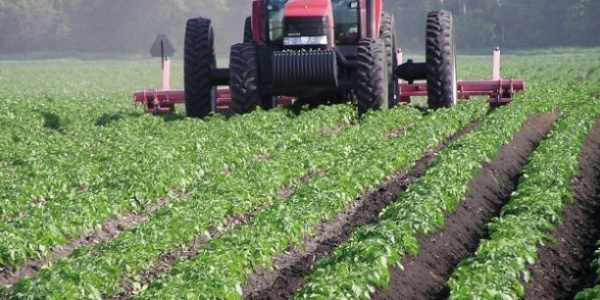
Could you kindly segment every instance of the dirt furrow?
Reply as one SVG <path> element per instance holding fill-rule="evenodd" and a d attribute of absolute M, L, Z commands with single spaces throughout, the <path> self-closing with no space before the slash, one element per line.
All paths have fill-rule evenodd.
<path fill-rule="evenodd" d="M 460 137 L 470 132 L 480 124 L 474 121 L 469 126 L 427 152 L 415 165 L 412 169 L 407 172 L 400 170 L 390 177 L 385 179 L 377 188 L 369 191 L 355 200 L 350 208 L 338 214 L 332 219 L 322 224 L 315 235 L 304 241 L 306 251 L 295 248 L 290 249 L 274 259 L 275 271 L 261 270 L 249 277 L 247 283 L 242 287 L 244 299 L 289 299 L 297 288 L 304 284 L 306 276 L 313 272 L 315 260 L 331 254 L 338 246 L 349 238 L 351 234 L 357 227 L 377 221 L 381 211 L 401 194 L 415 179 L 424 175 L 427 168 L 436 158 L 436 153 L 447 146 Z"/>
<path fill-rule="evenodd" d="M 161 275 L 172 268 L 177 261 L 183 259 L 191 259 L 199 254 L 201 247 L 211 240 L 217 238 L 223 234 L 223 233 L 245 224 L 257 214 L 267 208 L 268 204 L 263 204 L 250 211 L 243 214 L 230 217 L 225 223 L 220 226 L 214 226 L 208 229 L 208 235 L 204 234 L 197 237 L 186 245 L 173 251 L 161 254 L 158 260 L 153 267 L 141 273 L 136 276 L 136 283 L 143 286 L 153 281 Z M 275 193 L 279 200 L 290 197 L 298 186 L 305 184 L 314 179 L 320 176 L 323 172 L 322 170 L 315 170 L 297 180 L 297 182 L 291 186 L 285 187 Z M 104 299 L 117 300 L 130 299 L 135 297 L 133 283 L 130 279 L 123 279 L 123 292 L 109 296 L 104 297 Z"/>
<path fill-rule="evenodd" d="M 556 226 L 551 235 L 554 242 L 538 247 L 538 262 L 529 269 L 531 273 L 531 279 L 525 286 L 526 295 L 525 299 L 531 300 L 538 299 L 573 299 L 574 295 L 585 287 L 593 285 L 596 277 L 595 270 L 589 265 L 594 253 L 597 248 L 595 244 L 600 236 L 600 120 L 596 120 L 596 124 L 585 141 L 583 151 L 579 158 L 580 177 L 572 179 L 570 184 L 573 190 L 575 198 L 575 202 L 566 204 L 562 213 L 562 224 Z"/>
<path fill-rule="evenodd" d="M 551 129 L 553 123 L 559 116 L 559 112 L 554 112 L 530 117 L 522 128 L 514 136 L 510 143 L 501 147 L 498 155 L 493 161 L 484 164 L 478 175 L 471 181 L 469 190 L 464 199 L 455 211 L 446 215 L 444 228 L 434 233 L 418 237 L 419 251 L 416 256 L 408 255 L 402 261 L 403 270 L 397 267 L 390 268 L 391 279 L 389 289 L 378 289 L 371 299 L 445 299 L 448 295 L 446 283 L 457 264 L 474 253 L 481 239 L 487 237 L 486 225 L 491 218 L 498 215 L 502 206 L 506 204 L 517 185 L 522 169 L 526 163 L 528 158 Z"/>
<path fill-rule="evenodd" d="M 125 231 L 144 222 L 156 211 L 174 201 L 184 201 L 189 197 L 184 193 L 178 192 L 161 199 L 145 208 L 143 212 L 131 213 L 113 218 L 104 223 L 100 229 L 90 234 L 72 240 L 66 244 L 61 246 L 52 247 L 47 255 L 40 259 L 31 259 L 26 263 L 13 270 L 9 268 L 0 268 L 0 286 L 7 285 L 12 285 L 22 279 L 36 275 L 44 265 L 53 264 L 60 260 L 69 256 L 77 249 L 91 247 L 99 243 L 113 238 Z"/>
<path fill-rule="evenodd" d="M 185 246 L 170 252 L 164 253 L 159 256 L 158 261 L 154 264 L 152 268 L 136 276 L 135 282 L 143 286 L 153 281 L 168 270 L 175 264 L 177 260 L 184 259 L 190 259 L 197 256 L 202 246 L 211 240 L 219 237 L 222 233 L 233 229 L 240 225 L 246 224 L 254 215 L 251 213 L 246 213 L 243 215 L 237 215 L 230 218 L 223 225 L 216 227 L 214 226 L 208 229 L 208 235 L 204 234 L 197 237 Z M 132 280 L 128 279 L 123 279 L 123 287 L 124 291 L 113 295 L 103 297 L 103 299 L 119 300 L 126 299 L 132 299 L 135 295 L 135 291 Z"/>

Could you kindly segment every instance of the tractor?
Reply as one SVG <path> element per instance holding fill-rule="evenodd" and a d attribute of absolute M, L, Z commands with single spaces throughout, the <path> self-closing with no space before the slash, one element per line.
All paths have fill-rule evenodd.
<path fill-rule="evenodd" d="M 451 107 L 457 104 L 458 98 L 468 98 L 473 95 L 488 95 L 492 106 L 510 102 L 515 91 L 525 89 L 521 80 L 503 80 L 499 78 L 499 51 L 494 52 L 494 79 L 489 81 L 457 82 L 456 49 L 452 14 L 446 11 L 435 11 L 428 13 L 426 21 L 426 59 L 424 63 L 402 62 L 402 53 L 397 47 L 394 15 L 383 11 L 383 0 L 252 0 L 252 16 L 245 21 L 243 42 L 231 46 L 229 68 L 217 69 L 214 42 L 214 32 L 210 19 L 196 18 L 188 20 L 186 25 L 184 51 L 184 91 L 163 90 L 138 92 L 134 94 L 134 101 L 144 103 L 147 111 L 153 113 L 168 113 L 174 111 L 174 103 L 185 103 L 187 117 L 203 118 L 213 112 L 249 113 L 258 108 L 267 110 L 279 104 L 299 103 L 313 105 L 350 102 L 356 104 L 359 117 L 370 110 L 387 109 L 401 103 L 409 103 L 412 96 L 426 96 L 428 107 L 434 109 Z"/>

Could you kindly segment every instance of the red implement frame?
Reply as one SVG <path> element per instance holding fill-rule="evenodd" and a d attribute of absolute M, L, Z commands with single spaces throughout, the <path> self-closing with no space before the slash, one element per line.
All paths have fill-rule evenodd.
<path fill-rule="evenodd" d="M 175 104 L 185 104 L 185 94 L 184 90 L 170 90 L 170 58 L 164 58 L 162 65 L 162 89 L 148 90 L 134 92 L 133 97 L 134 103 L 138 103 L 144 106 L 146 113 L 157 115 L 169 114 L 175 112 Z M 231 103 L 231 94 L 229 88 L 225 87 L 216 88 L 216 113 L 228 114 L 232 112 Z M 278 105 L 288 106 L 292 105 L 294 98 L 281 96 L 274 98 Z"/>
<path fill-rule="evenodd" d="M 457 83 L 458 89 L 458 97 L 461 99 L 470 99 L 471 96 L 485 96 L 489 97 L 489 103 L 493 106 L 499 106 L 511 102 L 516 91 L 525 91 L 525 84 L 523 80 L 505 80 L 500 78 L 500 51 L 497 47 L 493 52 L 492 73 L 492 79 L 485 81 L 460 81 Z M 164 57 L 162 64 L 163 68 L 162 89 L 158 90 L 147 90 L 134 92 L 133 99 L 135 103 L 139 103 L 143 105 L 147 113 L 156 114 L 169 114 L 175 112 L 175 104 L 185 104 L 185 94 L 183 90 L 170 90 L 170 58 Z M 399 80 L 398 83 L 400 92 L 399 99 L 400 103 L 411 103 L 411 97 L 427 97 L 427 85 L 425 82 L 407 83 Z M 216 97 L 216 113 L 228 113 L 232 112 L 231 103 L 231 96 L 229 88 L 225 87 L 217 88 Z M 294 102 L 294 98 L 290 97 L 281 96 L 274 99 L 280 105 L 289 106 Z M 402 62 L 402 53 L 398 52 L 397 62 Z"/>
<path fill-rule="evenodd" d="M 513 99 L 515 91 L 525 91 L 525 84 L 523 80 L 513 80 L 515 79 L 504 80 L 500 78 L 500 51 L 498 47 L 493 52 L 492 67 L 492 79 L 485 81 L 458 81 L 457 85 L 458 95 L 458 99 L 470 99 L 471 96 L 488 96 L 490 105 L 493 106 L 498 106 L 510 103 Z M 427 97 L 427 84 L 424 82 L 413 83 L 399 82 L 400 96 L 399 101 L 402 103 L 411 103 L 411 97 Z M 402 52 L 398 53 L 397 61 L 402 62 Z"/>
<path fill-rule="evenodd" d="M 147 90 L 134 92 L 133 99 L 135 103 L 139 103 L 143 105 L 147 113 L 160 115 L 161 114 L 169 114 L 175 112 L 175 104 L 185 104 L 185 94 L 184 90 L 170 90 L 170 58 L 163 58 L 162 70 L 163 74 L 162 79 L 162 89 L 158 90 Z M 218 88 L 216 95 L 216 111 L 220 113 L 226 113 L 230 111 L 231 96 L 228 88 Z"/>

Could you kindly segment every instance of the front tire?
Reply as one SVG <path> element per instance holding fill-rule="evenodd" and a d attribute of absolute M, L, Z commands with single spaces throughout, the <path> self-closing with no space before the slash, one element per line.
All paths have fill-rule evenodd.
<path fill-rule="evenodd" d="M 433 109 L 444 108 L 455 106 L 458 100 L 457 85 L 456 58 L 456 49 L 452 13 L 445 11 L 433 11 L 428 14 L 427 19 L 426 46 L 426 59 L 428 99 L 428 106 Z"/>
<path fill-rule="evenodd" d="M 210 19 L 197 18 L 188 20 L 186 26 L 184 53 L 184 85 L 186 114 L 188 117 L 201 118 L 205 117 L 215 110 L 216 104 L 216 87 L 212 85 L 210 77 L 212 70 L 216 68 L 216 59 L 214 47 L 214 34 Z"/>
<path fill-rule="evenodd" d="M 363 115 L 370 110 L 384 109 L 388 109 L 388 85 L 387 66 L 385 48 L 383 40 L 363 39 L 359 41 L 357 52 L 357 66 L 355 82 L 355 91 L 357 99 L 358 111 L 359 117 Z"/>
<path fill-rule="evenodd" d="M 234 113 L 239 114 L 249 113 L 255 110 L 261 104 L 261 98 L 258 92 L 258 80 L 256 46 L 254 43 L 242 43 L 231 46 L 230 59 L 230 86 L 232 106 Z"/>
<path fill-rule="evenodd" d="M 249 43 L 253 41 L 252 25 L 252 21 L 250 16 L 246 18 L 244 26 L 244 30 L 243 43 Z"/>
<path fill-rule="evenodd" d="M 396 41 L 394 16 L 387 12 L 382 13 L 382 19 L 380 29 L 380 38 L 385 42 L 385 46 L 388 82 L 388 106 L 393 108 L 397 103 L 397 95 L 399 94 L 397 82 L 394 73 L 397 63 L 395 52 L 397 48 Z"/>

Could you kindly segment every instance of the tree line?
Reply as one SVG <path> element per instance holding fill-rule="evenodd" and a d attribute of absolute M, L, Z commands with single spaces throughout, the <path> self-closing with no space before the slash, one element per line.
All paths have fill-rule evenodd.
<path fill-rule="evenodd" d="M 422 14 L 431 9 L 445 9 L 453 12 L 456 29 L 457 41 L 460 48 L 465 49 L 475 49 L 499 46 L 512 49 L 523 48 L 562 47 L 582 46 L 586 47 L 600 46 L 600 1 L 595 0 L 443 0 L 415 1 L 409 0 L 386 1 L 386 5 L 396 11 L 396 16 L 404 20 L 397 23 L 401 32 L 400 37 L 417 38 L 417 42 L 423 38 L 416 35 L 414 29 L 406 28 L 407 32 L 403 32 L 402 26 L 412 20 L 418 24 L 422 21 Z"/>
<path fill-rule="evenodd" d="M 201 15 L 211 17 L 216 28 L 227 28 L 227 21 L 236 22 L 238 18 L 249 11 L 249 6 L 244 8 L 244 14 L 236 7 L 243 1 L 237 0 L 114 0 L 109 1 L 87 0 L 0 0 L 0 53 L 64 51 L 102 53 L 145 53 L 158 33 L 164 33 L 171 37 L 176 44 L 182 44 L 186 19 Z"/>
<path fill-rule="evenodd" d="M 0 0 L 0 54 L 64 51 L 102 53 L 146 53 L 156 34 L 163 33 L 169 35 L 180 53 L 182 48 L 185 22 L 188 18 L 202 16 L 211 18 L 215 27 L 218 48 L 221 53 L 227 53 L 230 44 L 241 41 L 244 20 L 250 13 L 251 0 L 115 0 L 111 1 L 77 0 Z M 424 44 L 425 16 L 428 10 L 443 9 L 452 11 L 455 17 L 456 34 L 459 48 L 464 50 L 488 48 L 498 46 L 511 49 L 568 46 L 600 46 L 600 1 L 595 0 L 384 0 L 384 7 L 395 14 L 399 43 L 403 48 L 417 49 Z"/>

